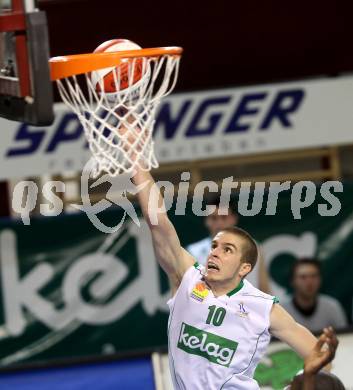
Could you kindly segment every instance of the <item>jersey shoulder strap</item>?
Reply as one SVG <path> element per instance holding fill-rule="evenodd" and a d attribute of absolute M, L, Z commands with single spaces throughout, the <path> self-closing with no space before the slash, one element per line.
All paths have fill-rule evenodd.
<path fill-rule="evenodd" d="M 244 284 L 244 288 L 240 291 L 241 295 L 246 296 L 253 297 L 254 299 L 265 300 L 269 301 L 272 303 L 279 303 L 279 301 L 278 297 L 265 293 L 252 285 L 248 280 L 245 279 L 243 280 Z"/>

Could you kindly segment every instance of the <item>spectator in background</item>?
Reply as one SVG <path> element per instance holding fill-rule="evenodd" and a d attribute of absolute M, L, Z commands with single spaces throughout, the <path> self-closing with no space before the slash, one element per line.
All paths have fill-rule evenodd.
<path fill-rule="evenodd" d="M 334 359 L 338 345 L 338 341 L 334 331 L 331 327 L 324 329 L 311 353 L 305 358 L 304 365 L 304 372 L 294 378 L 291 384 L 285 389 L 296 390 L 345 390 L 345 387 L 338 377 L 328 372 L 320 371 L 322 369 Z"/>
<path fill-rule="evenodd" d="M 319 261 L 315 259 L 304 258 L 296 261 L 292 269 L 291 276 L 291 284 L 293 288 L 293 295 L 291 299 L 283 303 L 283 307 L 293 316 L 295 320 L 309 329 L 314 332 L 319 331 L 324 328 L 331 326 L 338 330 L 347 327 L 347 321 L 343 310 L 339 302 L 333 298 L 319 293 L 321 282 L 321 269 Z"/>
<path fill-rule="evenodd" d="M 203 220 L 209 233 L 209 236 L 186 247 L 186 249 L 200 264 L 205 265 L 210 251 L 212 238 L 219 232 L 230 227 L 236 226 L 239 220 L 239 216 L 232 207 L 225 207 L 220 204 L 220 196 L 211 197 L 207 204 L 216 207 L 214 211 Z M 246 279 L 256 287 L 270 295 L 269 279 L 262 253 L 259 247 L 259 256 L 257 265 L 254 271 L 247 275 Z"/>

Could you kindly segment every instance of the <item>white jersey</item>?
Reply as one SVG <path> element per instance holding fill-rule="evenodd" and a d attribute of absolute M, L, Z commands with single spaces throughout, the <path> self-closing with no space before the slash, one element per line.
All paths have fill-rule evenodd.
<path fill-rule="evenodd" d="M 255 288 L 246 280 L 242 281 L 237 288 L 225 295 L 217 297 L 207 287 L 203 279 L 204 267 L 196 263 L 184 275 L 181 283 L 174 297 L 168 301 L 170 312 L 168 327 L 169 361 L 174 388 L 180 390 L 230 389 L 245 390 L 259 389 L 257 382 L 252 377 L 259 361 L 265 352 L 271 337 L 269 331 L 270 313 L 275 297 L 266 294 Z"/>
<path fill-rule="evenodd" d="M 187 246 L 186 249 L 194 258 L 199 264 L 206 265 L 207 259 L 211 249 L 212 239 L 211 237 L 207 237 L 199 241 L 193 243 Z M 255 287 L 259 287 L 259 267 L 255 267 L 255 268 L 245 279 L 252 283 Z"/>

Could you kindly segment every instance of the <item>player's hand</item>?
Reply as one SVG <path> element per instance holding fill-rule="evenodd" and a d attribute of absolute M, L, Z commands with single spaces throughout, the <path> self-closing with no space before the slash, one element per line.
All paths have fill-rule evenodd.
<path fill-rule="evenodd" d="M 305 360 L 304 365 L 304 373 L 309 375 L 313 375 L 334 359 L 337 348 L 339 343 L 335 332 L 332 327 L 324 328 L 324 329 L 317 342 L 313 350 Z"/>
<path fill-rule="evenodd" d="M 142 131 L 137 121 L 136 122 L 131 114 L 131 119 L 126 124 L 121 126 L 117 128 L 117 132 L 121 140 L 121 147 L 125 153 L 126 159 L 128 159 L 133 166 L 137 162 L 139 166 L 143 167 L 145 163 L 143 156 L 143 150 L 144 152 L 147 137 L 146 132 Z"/>

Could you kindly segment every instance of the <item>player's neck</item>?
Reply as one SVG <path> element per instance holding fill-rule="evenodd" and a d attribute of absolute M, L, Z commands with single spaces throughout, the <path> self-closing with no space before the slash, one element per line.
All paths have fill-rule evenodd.
<path fill-rule="evenodd" d="M 239 288 L 241 285 L 242 279 L 238 276 L 236 279 L 228 281 L 207 281 L 207 284 L 211 289 L 215 297 L 217 297 L 228 294 Z"/>

